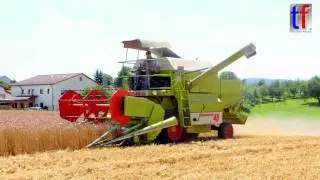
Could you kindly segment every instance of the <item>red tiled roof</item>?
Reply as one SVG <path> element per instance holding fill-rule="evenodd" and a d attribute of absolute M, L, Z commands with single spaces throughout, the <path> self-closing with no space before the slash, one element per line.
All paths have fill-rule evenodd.
<path fill-rule="evenodd" d="M 33 77 L 19 82 L 12 85 L 12 86 L 19 85 L 50 85 L 55 84 L 62 81 L 72 78 L 81 74 L 85 75 L 82 73 L 70 73 L 68 74 L 58 74 L 42 75 L 38 75 Z"/>

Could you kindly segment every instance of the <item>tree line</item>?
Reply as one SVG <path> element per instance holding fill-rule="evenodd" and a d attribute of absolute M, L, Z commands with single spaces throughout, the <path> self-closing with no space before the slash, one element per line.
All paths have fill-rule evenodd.
<path fill-rule="evenodd" d="M 106 73 L 103 73 L 101 70 L 97 69 L 94 74 L 93 76 L 96 83 L 103 87 L 108 88 L 113 87 L 117 88 L 122 86 L 123 82 L 123 78 L 120 77 L 127 76 L 128 76 L 131 70 L 131 68 L 126 66 L 123 66 L 120 70 L 115 78 L 110 75 Z"/>
<path fill-rule="evenodd" d="M 246 83 L 246 80 L 242 80 L 244 97 L 252 103 L 255 104 L 263 103 L 265 102 L 284 101 L 287 99 L 303 98 L 307 98 L 312 97 L 317 99 L 320 105 L 320 77 L 315 76 L 308 80 L 282 80 L 284 81 L 276 80 L 271 83 L 266 83 L 265 80 L 261 80 L 257 83 L 251 84 Z"/>

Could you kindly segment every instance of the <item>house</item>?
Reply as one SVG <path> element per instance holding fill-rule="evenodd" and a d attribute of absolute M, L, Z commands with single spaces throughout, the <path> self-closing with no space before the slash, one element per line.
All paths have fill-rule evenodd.
<path fill-rule="evenodd" d="M 2 81 L 8 84 L 11 84 L 12 80 L 6 76 L 1 76 L 0 74 L 0 81 Z"/>
<path fill-rule="evenodd" d="M 9 89 L 1 84 L 0 85 L 0 109 L 4 109 L 19 108 L 24 108 L 28 107 L 31 102 L 32 104 L 32 97 L 13 97 L 11 94 Z"/>
<path fill-rule="evenodd" d="M 58 103 L 59 99 L 64 92 L 68 90 L 82 91 L 87 88 L 92 88 L 97 86 L 96 82 L 92 79 L 86 75 L 82 73 L 71 73 L 67 74 L 59 74 L 39 75 L 19 82 L 12 85 L 11 91 L 13 96 L 18 97 L 31 97 L 35 100 L 30 105 L 30 107 L 37 107 L 46 108 L 50 110 L 59 110 Z"/>

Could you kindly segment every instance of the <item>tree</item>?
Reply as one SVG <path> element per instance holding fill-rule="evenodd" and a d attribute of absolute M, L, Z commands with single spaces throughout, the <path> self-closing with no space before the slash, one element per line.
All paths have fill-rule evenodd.
<path fill-rule="evenodd" d="M 269 90 L 266 84 L 263 84 L 257 88 L 259 88 L 259 93 L 262 100 L 263 101 L 265 101 L 267 95 L 268 97 L 269 93 Z"/>
<path fill-rule="evenodd" d="M 117 78 L 115 78 L 114 82 L 114 86 L 117 87 L 122 87 L 123 85 L 123 79 L 124 81 L 123 77 L 126 76 L 128 76 L 130 74 L 131 68 L 126 66 L 122 66 L 121 70 L 118 72 L 118 74 Z"/>
<path fill-rule="evenodd" d="M 260 81 L 256 84 L 259 86 L 264 86 L 266 84 L 264 79 L 263 79 L 259 80 Z"/>
<path fill-rule="evenodd" d="M 244 103 L 250 105 L 250 106 L 254 106 L 255 105 L 254 94 L 253 96 L 252 92 L 246 91 L 245 90 L 243 94 L 244 98 Z"/>
<path fill-rule="evenodd" d="M 290 86 L 289 91 L 294 98 L 295 98 L 298 92 L 298 88 L 294 86 L 292 87 L 291 88 Z"/>
<path fill-rule="evenodd" d="M 307 81 L 303 81 L 301 84 L 301 86 L 299 88 L 300 92 L 300 96 L 305 99 L 308 98 L 309 94 L 308 89 L 308 82 Z"/>
<path fill-rule="evenodd" d="M 103 74 L 101 70 L 97 69 L 94 74 L 94 78 L 95 82 L 99 84 L 100 85 L 102 85 L 103 81 Z"/>
<path fill-rule="evenodd" d="M 253 95 L 254 97 L 255 104 L 257 104 L 261 102 L 261 98 L 259 97 L 261 97 L 258 91 L 257 92 L 257 88 L 255 88 L 254 91 Z"/>
<path fill-rule="evenodd" d="M 320 104 L 320 77 L 316 76 L 315 76 L 309 80 L 308 83 L 308 91 L 310 96 L 316 98 L 318 101 L 319 106 Z"/>
<path fill-rule="evenodd" d="M 239 80 L 239 79 L 234 72 L 229 71 L 225 71 L 220 74 L 220 78 L 224 80 Z"/>
<path fill-rule="evenodd" d="M 269 94 L 271 97 L 273 102 L 274 98 L 275 98 L 279 100 L 281 100 L 282 95 L 283 97 L 284 92 L 284 88 L 280 86 L 280 82 L 281 81 L 277 80 L 271 84 L 268 89 L 269 90 Z"/>
<path fill-rule="evenodd" d="M 97 87 L 89 88 L 84 88 L 86 89 L 82 90 L 81 94 L 84 96 L 87 95 L 90 90 L 98 90 L 105 94 L 106 95 L 108 96 L 106 97 L 111 97 L 112 93 L 111 92 L 106 90 L 103 86 L 99 85 L 95 86 Z"/>
<path fill-rule="evenodd" d="M 13 84 L 17 82 L 15 79 L 12 79 L 10 82 L 10 84 Z"/>
<path fill-rule="evenodd" d="M 109 87 L 113 85 L 113 77 L 110 75 L 105 73 L 104 72 L 102 76 L 103 76 L 102 80 L 103 78 L 102 85 L 105 87 Z"/>
<path fill-rule="evenodd" d="M 6 89 L 10 89 L 11 88 L 9 84 L 4 81 L 0 81 L 0 85 L 1 85 Z"/>

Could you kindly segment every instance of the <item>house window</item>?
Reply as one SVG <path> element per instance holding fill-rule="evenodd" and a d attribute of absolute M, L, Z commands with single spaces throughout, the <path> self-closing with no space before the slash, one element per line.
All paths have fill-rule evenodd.
<path fill-rule="evenodd" d="M 24 89 L 21 89 L 21 94 L 24 94 Z"/>
<path fill-rule="evenodd" d="M 34 94 L 34 89 L 32 89 L 31 92 L 31 94 Z"/>
<path fill-rule="evenodd" d="M 83 79 L 80 75 L 79 80 L 80 81 L 84 80 Z"/>
<path fill-rule="evenodd" d="M 50 94 L 50 89 L 47 89 L 47 94 Z"/>
<path fill-rule="evenodd" d="M 40 89 L 40 94 L 43 94 L 43 89 Z"/>
<path fill-rule="evenodd" d="M 28 89 L 28 93 L 30 96 L 31 91 L 32 90 Z"/>

